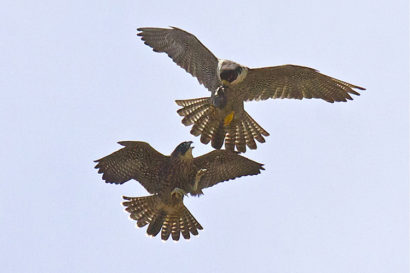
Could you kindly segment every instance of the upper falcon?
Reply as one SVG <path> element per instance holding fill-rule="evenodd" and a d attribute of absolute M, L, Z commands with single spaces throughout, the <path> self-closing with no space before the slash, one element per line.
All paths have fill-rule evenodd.
<path fill-rule="evenodd" d="M 184 118 L 182 122 L 186 125 L 193 125 L 191 133 L 196 136 L 201 135 L 201 142 L 206 143 L 212 140 L 212 146 L 217 149 L 221 148 L 224 141 L 226 149 L 231 150 L 235 148 L 241 152 L 246 152 L 246 146 L 252 149 L 256 149 L 255 139 L 261 142 L 265 141 L 263 136 L 270 135 L 248 115 L 243 106 L 243 101 L 258 100 L 265 100 L 269 98 L 292 98 L 296 99 L 309 98 L 319 98 L 331 103 L 343 101 L 352 100 L 350 94 L 361 95 L 354 89 L 365 90 L 365 88 L 348 83 L 325 75 L 312 68 L 294 65 L 287 65 L 258 68 L 249 68 L 229 60 L 219 59 L 193 35 L 179 28 L 173 27 L 171 28 L 138 28 L 138 34 L 147 46 L 152 47 L 155 52 L 165 52 L 178 65 L 197 78 L 199 82 L 212 92 L 211 97 L 186 100 L 176 100 L 177 104 L 183 107 L 177 111 Z"/>

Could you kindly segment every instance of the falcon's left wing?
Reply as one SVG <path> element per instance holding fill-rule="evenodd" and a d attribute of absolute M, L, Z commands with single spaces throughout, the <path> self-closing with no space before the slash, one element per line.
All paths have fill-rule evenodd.
<path fill-rule="evenodd" d="M 146 142 L 134 141 L 123 141 L 118 143 L 125 147 L 109 155 L 95 161 L 98 164 L 94 167 L 97 168 L 99 173 L 103 174 L 102 179 L 109 183 L 122 184 L 132 179 L 134 179 L 141 183 L 147 191 L 153 194 L 159 192 L 161 188 L 161 171 L 164 165 L 168 164 L 169 157 L 162 154 L 157 151 Z"/>
<path fill-rule="evenodd" d="M 144 28 L 139 28 L 136 30 L 140 31 L 137 35 L 141 37 L 145 44 L 151 47 L 156 52 L 165 52 L 176 64 L 184 69 L 193 76 L 211 92 L 215 91 L 219 84 L 219 80 L 216 74 L 217 72 L 218 60 L 209 49 L 204 46 L 195 36 L 181 29 L 174 27 L 170 29 L 162 28 L 155 28 L 148 27 Z"/>
<path fill-rule="evenodd" d="M 220 182 L 234 179 L 238 177 L 250 175 L 255 175 L 259 174 L 261 170 L 264 170 L 263 165 L 240 155 L 236 152 L 224 150 L 216 150 L 198 157 L 194 159 L 194 164 L 198 170 L 201 169 L 206 169 L 205 173 L 200 180 L 198 187 L 200 189 L 210 187 Z"/>
<path fill-rule="evenodd" d="M 331 103 L 342 101 L 352 100 L 352 97 L 348 94 L 361 95 L 353 89 L 365 90 L 365 88 L 348 83 L 328 76 L 320 73 L 317 70 L 307 67 L 292 65 L 281 65 L 283 66 L 265 67 L 263 68 L 249 69 L 246 78 L 240 83 L 236 87 L 238 94 L 244 101 L 255 100 L 265 100 L 271 98 L 291 98 L 295 99 L 312 98 L 319 98 Z"/>

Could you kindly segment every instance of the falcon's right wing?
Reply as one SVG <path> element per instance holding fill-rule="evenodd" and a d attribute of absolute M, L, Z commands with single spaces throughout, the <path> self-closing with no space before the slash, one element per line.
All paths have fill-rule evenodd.
<path fill-rule="evenodd" d="M 249 69 L 246 78 L 235 88 L 238 91 L 237 96 L 241 97 L 244 101 L 255 100 L 265 100 L 269 98 L 291 98 L 295 99 L 312 98 L 319 98 L 331 103 L 342 101 L 352 100 L 350 94 L 357 95 L 361 95 L 353 89 L 365 90 L 365 88 L 348 83 L 328 76 L 320 73 L 317 70 L 307 67 L 292 65 L 277 66 Z"/>
<path fill-rule="evenodd" d="M 166 53 L 175 63 L 184 69 L 193 76 L 197 78 L 199 82 L 211 91 L 215 91 L 220 84 L 216 73 L 217 73 L 218 60 L 209 49 L 208 49 L 193 35 L 181 29 L 180 29 L 174 27 L 170 29 L 164 28 L 139 28 L 136 30 L 140 31 L 137 35 L 141 37 L 145 44 L 153 48 L 153 51 Z"/>
<path fill-rule="evenodd" d="M 102 179 L 109 183 L 122 184 L 132 179 L 139 181 L 143 185 L 146 190 L 152 194 L 157 193 L 161 187 L 160 183 L 161 171 L 163 165 L 168 163 L 169 157 L 160 153 L 153 148 L 146 142 L 132 141 L 117 142 L 125 147 L 103 158 L 96 160 L 97 164 L 94 168 L 98 168 L 98 172 L 103 174 Z"/>
<path fill-rule="evenodd" d="M 250 175 L 255 175 L 259 174 L 261 170 L 264 170 L 263 165 L 240 155 L 236 152 L 224 150 L 214 150 L 214 151 L 198 157 L 194 159 L 194 164 L 198 170 L 201 169 L 206 169 L 205 174 L 201 178 L 198 187 L 200 189 L 210 187 L 220 182 L 234 179 L 238 177 Z"/>

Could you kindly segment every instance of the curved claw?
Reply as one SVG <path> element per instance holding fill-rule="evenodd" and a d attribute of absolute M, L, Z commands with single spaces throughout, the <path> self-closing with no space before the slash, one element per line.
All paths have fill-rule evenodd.
<path fill-rule="evenodd" d="M 208 170 L 204 168 L 197 171 L 196 177 L 201 178 Z"/>
<path fill-rule="evenodd" d="M 205 175 L 208 170 L 203 168 L 203 169 L 198 170 L 196 174 L 195 181 L 193 187 L 193 192 L 198 192 L 198 186 L 201 179 L 203 175 Z M 201 191 L 200 191 L 201 193 L 203 192 Z"/>
<path fill-rule="evenodd" d="M 187 195 L 187 194 L 183 189 L 177 188 L 173 188 L 175 189 L 171 192 L 171 196 L 177 199 L 182 199 L 183 197 Z"/>

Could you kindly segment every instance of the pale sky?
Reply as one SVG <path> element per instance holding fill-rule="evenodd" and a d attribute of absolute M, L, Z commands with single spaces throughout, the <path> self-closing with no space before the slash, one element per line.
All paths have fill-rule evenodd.
<path fill-rule="evenodd" d="M 0 10 L 0 140 L 2 144 L 0 160 L 0 272 L 205 272 L 356 273 L 408 273 L 409 254 L 409 1 L 325 1 L 94 1 L 7 1 L 2 2 Z M 266 171 L 259 175 L 226 182 L 205 190 L 205 196 L 185 198 L 185 204 L 204 228 L 198 237 L 176 243 L 145 236 L 146 228 L 137 229 L 121 206 L 122 196 L 143 196 L 148 194 L 136 180 L 120 186 L 104 183 L 94 167 L 93 161 L 119 149 L 118 140 L 146 140 L 157 150 L 168 155 L 182 141 L 194 140 L 194 157 L 212 151 L 211 145 L 204 145 L 183 126 L 174 100 L 210 96 L 208 91 L 164 54 L 155 53 L 136 37 L 136 27 L 160 27 L 176 26 L 193 33 L 218 57 L 232 60 L 250 67 L 294 64 L 312 67 L 330 76 L 367 88 L 361 95 L 346 103 L 331 104 L 321 100 L 273 100 L 245 103 L 245 109 L 270 135 L 256 150 L 246 152 L 245 156 L 265 164 Z"/>

